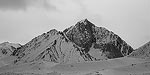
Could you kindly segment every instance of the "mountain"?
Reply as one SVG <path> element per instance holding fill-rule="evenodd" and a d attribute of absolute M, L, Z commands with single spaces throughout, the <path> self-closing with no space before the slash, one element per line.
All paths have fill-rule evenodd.
<path fill-rule="evenodd" d="M 26 44 L 22 46 L 13 52 L 12 56 L 17 56 L 17 59 L 13 62 L 16 63 L 24 63 L 37 61 L 41 60 L 44 61 L 58 63 L 68 63 L 86 61 L 96 61 L 110 59 L 122 57 L 129 55 L 133 50 L 134 49 L 130 46 L 123 40 L 117 35 L 103 27 L 98 27 L 93 24 L 86 19 L 78 22 L 75 25 L 68 28 L 61 32 L 62 31 L 58 31 L 55 29 L 53 29 L 46 33 L 43 33 L 43 34 L 36 37 Z"/>
<path fill-rule="evenodd" d="M 150 40 L 149 42 L 140 47 L 131 53 L 128 57 L 140 58 L 145 59 L 149 59 L 150 57 Z"/>
<path fill-rule="evenodd" d="M 0 57 L 8 56 L 12 54 L 14 51 L 14 50 L 18 50 L 16 49 L 22 46 L 19 44 L 12 43 L 6 42 L 3 43 L 1 43 L 0 46 Z"/>
<path fill-rule="evenodd" d="M 87 69 L 90 70 L 95 67 L 96 64 L 100 65 L 96 67 L 95 70 L 100 68 L 100 66 L 104 67 L 102 69 L 106 67 L 108 70 L 110 66 L 111 68 L 112 66 L 111 61 L 115 63 L 112 64 L 117 64 L 114 66 L 117 66 L 121 61 L 121 64 L 126 65 L 125 63 L 128 63 L 127 59 L 117 59 L 116 58 L 126 57 L 132 53 L 134 51 L 132 47 L 130 46 L 123 40 L 117 35 L 111 31 L 110 31 L 103 27 L 98 27 L 86 19 L 85 19 L 78 22 L 73 26 L 69 27 L 62 31 L 58 31 L 55 29 L 53 29 L 34 38 L 30 41 L 24 45 L 21 45 L 21 47 L 18 47 L 12 50 L 10 51 L 12 51 L 11 55 L 6 58 L 0 60 L 1 62 L 2 60 L 2 66 L 0 66 L 0 74 L 5 75 L 10 74 L 20 74 L 25 75 L 23 74 L 32 75 L 36 74 L 55 75 L 63 75 L 59 73 L 57 73 L 57 69 L 59 70 L 57 67 L 55 70 L 55 65 L 65 66 L 67 67 L 63 69 L 66 70 L 68 66 L 67 64 L 75 64 L 73 65 L 75 66 L 79 66 L 79 67 L 76 68 L 82 68 L 78 65 L 81 65 L 86 66 Z M 87 63 L 91 64 L 91 67 L 86 65 L 82 64 Z M 115 59 L 117 60 L 111 60 L 111 59 Z M 104 64 L 107 66 L 102 66 Z M 3 66 L 3 62 L 4 60 L 4 64 Z M 118 62 L 118 63 L 115 62 L 119 61 Z M 51 68 L 54 67 L 54 69 Z M 78 71 L 82 72 L 79 70 L 78 70 Z M 102 62 L 99 61 L 104 61 Z M 80 64 L 77 63 L 82 63 Z M 70 66 L 69 67 L 71 70 Z"/>
<path fill-rule="evenodd" d="M 58 31 L 55 29 L 53 29 L 34 38 L 30 41 L 24 45 L 15 44 L 7 42 L 0 44 L 1 55 L 4 57 L 0 59 L 0 75 L 150 75 L 150 57 L 150 42 L 149 42 L 135 50 L 130 46 L 122 39 L 119 36 L 103 27 L 98 27 L 86 19 L 85 19 L 78 22 L 74 25 L 70 27 L 69 27 L 62 31 Z"/>

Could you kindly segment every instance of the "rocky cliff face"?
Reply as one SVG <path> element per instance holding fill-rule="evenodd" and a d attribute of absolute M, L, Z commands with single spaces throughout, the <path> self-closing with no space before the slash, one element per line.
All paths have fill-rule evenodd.
<path fill-rule="evenodd" d="M 58 31 L 54 29 L 37 37 L 36 37 L 26 44 L 19 48 L 13 52 L 13 55 L 18 57 L 16 61 L 15 59 L 15 63 L 18 62 L 29 62 L 41 60 L 50 62 L 61 63 L 77 62 L 84 61 L 96 61 L 108 59 L 123 57 L 129 55 L 133 50 L 134 49 L 130 46 L 118 36 L 112 32 L 102 27 L 97 27 L 86 19 L 79 22 L 74 26 L 72 26 L 66 29 L 62 32 Z"/>
<path fill-rule="evenodd" d="M 140 58 L 145 59 L 149 59 L 150 57 L 150 42 L 147 43 L 137 49 L 131 53 L 128 57 Z"/>
<path fill-rule="evenodd" d="M 3 43 L 1 43 L 0 46 L 0 57 L 7 56 L 11 55 L 13 52 L 13 51 L 18 50 L 16 49 L 22 46 L 19 44 L 17 44 L 6 42 Z"/>

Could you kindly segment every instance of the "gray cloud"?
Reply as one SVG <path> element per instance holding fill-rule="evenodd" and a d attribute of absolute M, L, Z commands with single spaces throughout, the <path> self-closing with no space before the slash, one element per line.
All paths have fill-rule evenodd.
<path fill-rule="evenodd" d="M 39 0 L 37 1 L 40 1 L 40 5 L 44 8 L 50 10 L 56 10 L 56 6 L 52 5 L 52 2 L 49 2 L 52 0 L 41 0 L 43 1 Z"/>
<path fill-rule="evenodd" d="M 27 0 L 0 0 L 0 9 L 4 9 L 2 10 L 9 9 L 25 9 L 28 5 Z"/>
<path fill-rule="evenodd" d="M 25 10 L 29 7 L 32 6 L 36 7 L 40 7 L 53 10 L 57 8 L 49 2 L 51 0 L 0 0 L 0 10 Z"/>

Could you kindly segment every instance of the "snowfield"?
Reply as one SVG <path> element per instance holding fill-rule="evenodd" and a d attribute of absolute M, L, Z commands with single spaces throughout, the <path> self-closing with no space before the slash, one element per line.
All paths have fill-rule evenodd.
<path fill-rule="evenodd" d="M 86 62 L 80 63 L 64 64 L 60 64 L 56 65 L 50 69 L 55 71 L 66 75 L 67 74 L 72 74 L 70 75 L 74 74 L 78 75 L 79 74 L 85 74 L 96 71 L 102 71 L 107 72 L 104 70 L 112 69 L 112 71 L 119 69 L 121 67 L 126 67 L 126 66 L 135 64 L 144 63 L 144 60 L 135 58 L 123 57 L 125 58 L 119 58 L 107 60 L 94 62 Z"/>

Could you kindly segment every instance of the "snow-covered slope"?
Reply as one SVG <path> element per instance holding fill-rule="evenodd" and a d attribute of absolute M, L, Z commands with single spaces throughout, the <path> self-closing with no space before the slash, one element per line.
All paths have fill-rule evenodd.
<path fill-rule="evenodd" d="M 118 69 L 119 71 L 119 68 L 123 68 L 127 66 L 129 66 L 135 64 L 140 64 L 145 62 L 144 60 L 135 58 L 123 57 L 124 58 L 119 58 L 111 59 L 102 61 L 92 62 L 94 61 L 88 62 L 73 63 L 69 64 L 59 64 L 52 67 L 51 70 L 53 70 L 62 74 L 67 75 L 73 75 L 73 74 L 77 75 L 81 75 L 90 73 L 93 74 L 90 72 L 99 71 L 99 72 L 110 69 L 116 70 Z"/>
<path fill-rule="evenodd" d="M 150 42 L 149 42 L 145 44 L 134 51 L 128 56 L 125 58 L 131 58 L 135 59 L 134 58 L 139 60 L 142 62 L 137 61 L 135 61 L 140 63 L 138 63 L 126 64 L 126 66 L 124 65 L 125 66 L 122 65 L 116 68 L 110 69 L 108 69 L 104 71 L 97 71 L 86 74 L 89 75 L 94 75 L 98 74 L 103 75 L 150 75 L 150 71 L 149 73 L 150 69 Z"/>

